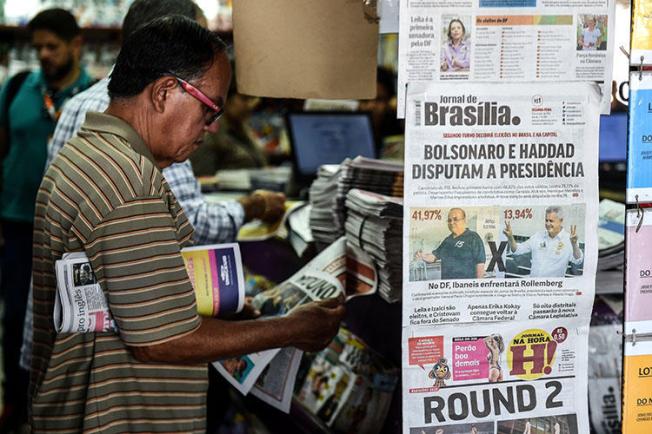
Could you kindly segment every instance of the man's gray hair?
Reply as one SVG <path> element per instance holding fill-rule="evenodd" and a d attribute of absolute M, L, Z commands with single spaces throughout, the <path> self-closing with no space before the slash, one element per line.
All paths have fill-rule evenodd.
<path fill-rule="evenodd" d="M 546 208 L 545 213 L 547 215 L 551 213 L 555 213 L 557 217 L 561 220 L 565 219 L 564 218 L 564 214 L 562 208 L 559 206 L 551 206 Z"/>

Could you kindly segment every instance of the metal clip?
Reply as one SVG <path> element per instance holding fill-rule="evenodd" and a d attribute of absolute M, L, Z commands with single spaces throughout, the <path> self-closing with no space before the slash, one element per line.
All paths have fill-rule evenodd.
<path fill-rule="evenodd" d="M 630 54 L 625 48 L 622 44 L 620 47 L 619 47 L 622 53 L 625 54 L 628 59 L 630 59 Z"/>
<path fill-rule="evenodd" d="M 639 199 L 638 195 L 635 195 L 637 213 L 637 217 L 639 220 L 637 224 L 635 232 L 638 233 L 642 225 L 645 209 L 640 207 Z"/>
<path fill-rule="evenodd" d="M 635 346 L 636 344 L 636 329 L 632 329 L 632 346 Z"/>
<path fill-rule="evenodd" d="M 642 81 L 643 67 L 644 61 L 644 57 L 642 54 L 640 58 L 639 73 L 639 81 Z"/>

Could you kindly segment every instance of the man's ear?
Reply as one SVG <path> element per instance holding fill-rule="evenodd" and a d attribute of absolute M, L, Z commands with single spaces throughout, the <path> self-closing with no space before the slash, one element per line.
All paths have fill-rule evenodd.
<path fill-rule="evenodd" d="M 75 37 L 71 40 L 69 44 L 72 50 L 75 60 L 78 61 L 80 60 L 82 44 L 83 43 L 82 36 L 80 35 Z"/>
<path fill-rule="evenodd" d="M 162 77 L 153 82 L 150 93 L 153 106 L 157 112 L 162 113 L 165 111 L 166 105 L 170 104 L 171 92 L 177 88 L 177 81 L 173 77 L 168 76 Z"/>

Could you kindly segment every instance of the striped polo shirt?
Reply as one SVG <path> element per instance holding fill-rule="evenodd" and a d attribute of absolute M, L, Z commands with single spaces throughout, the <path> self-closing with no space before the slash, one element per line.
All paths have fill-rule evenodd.
<path fill-rule="evenodd" d="M 81 130 L 62 150 L 46 172 L 36 200 L 33 264 L 34 301 L 34 344 L 30 390 L 32 405 L 31 421 L 34 432 L 54 432 L 59 433 L 178 432 L 189 433 L 205 431 L 205 400 L 207 385 L 207 364 L 178 365 L 138 362 L 127 348 L 159 344 L 183 337 L 200 327 L 195 298 L 179 249 L 190 244 L 193 230 L 142 139 L 130 125 L 115 117 L 105 114 L 89 113 Z M 98 280 L 106 296 L 120 333 L 56 334 L 52 323 L 56 282 L 54 263 L 64 252 L 84 251 L 89 258 Z"/>

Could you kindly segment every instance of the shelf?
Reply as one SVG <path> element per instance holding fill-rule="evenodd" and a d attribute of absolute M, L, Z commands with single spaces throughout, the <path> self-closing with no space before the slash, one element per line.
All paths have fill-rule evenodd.
<path fill-rule="evenodd" d="M 107 41 L 114 42 L 119 45 L 121 37 L 121 28 L 117 27 L 85 27 L 81 29 L 83 38 L 88 42 Z M 2 35 L 4 41 L 11 42 L 14 40 L 29 40 L 29 29 L 25 26 L 18 26 L 0 25 L 0 35 Z M 227 42 L 231 43 L 233 40 L 233 36 L 232 31 L 216 31 L 215 33 Z"/>
<path fill-rule="evenodd" d="M 93 42 L 100 41 L 106 41 L 115 42 L 117 45 L 120 41 L 121 29 L 112 27 L 86 27 L 81 29 L 82 31 L 82 37 L 87 41 Z M 16 26 L 0 25 L 0 35 L 3 35 L 3 40 L 10 42 L 17 40 L 29 40 L 30 35 L 27 26 Z"/>

